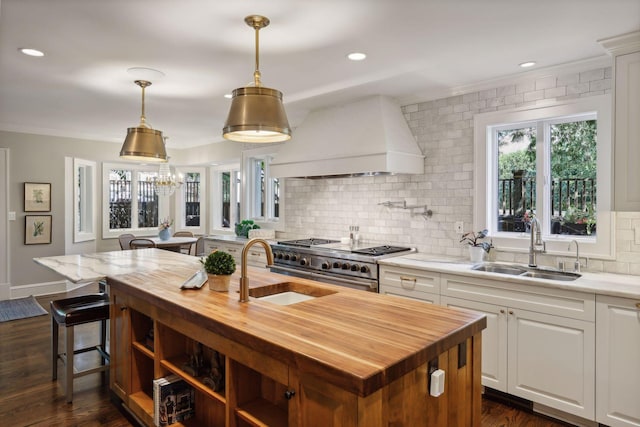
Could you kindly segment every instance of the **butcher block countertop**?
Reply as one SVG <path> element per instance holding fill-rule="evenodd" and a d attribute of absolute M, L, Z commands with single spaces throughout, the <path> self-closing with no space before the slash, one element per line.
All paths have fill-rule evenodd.
<path fill-rule="evenodd" d="M 251 289 L 268 287 L 277 284 L 290 283 L 324 296 L 290 305 L 284 306 L 254 299 L 247 303 L 239 303 L 238 298 L 239 267 L 232 280 L 229 292 L 210 291 L 206 283 L 200 290 L 180 290 L 180 285 L 199 268 L 188 255 L 172 254 L 171 266 L 108 276 L 108 282 L 113 292 L 119 292 L 144 301 L 207 330 L 283 362 L 301 372 L 309 373 L 361 396 L 368 395 L 478 333 L 487 326 L 484 315 L 436 306 L 417 301 L 366 292 L 268 272 L 264 269 L 248 268 Z M 146 249 L 151 260 L 157 252 L 167 257 L 166 252 L 156 249 Z"/>

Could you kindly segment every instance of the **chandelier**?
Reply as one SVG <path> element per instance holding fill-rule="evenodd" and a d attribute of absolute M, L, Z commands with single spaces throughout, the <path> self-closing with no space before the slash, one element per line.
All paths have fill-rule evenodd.
<path fill-rule="evenodd" d="M 168 159 L 166 163 L 161 163 L 159 167 L 158 176 L 154 179 L 155 187 L 155 191 L 158 196 L 171 196 L 175 191 L 178 188 L 183 184 L 181 173 L 176 178 L 176 175 L 171 173 L 171 170 L 169 166 Z"/>

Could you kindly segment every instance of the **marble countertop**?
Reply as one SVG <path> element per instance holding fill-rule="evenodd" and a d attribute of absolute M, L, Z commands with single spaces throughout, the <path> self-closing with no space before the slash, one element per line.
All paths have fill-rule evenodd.
<path fill-rule="evenodd" d="M 194 272 L 201 268 L 200 258 L 160 249 L 150 249 L 128 250 L 124 251 L 120 250 L 116 251 L 33 258 L 35 262 L 54 271 L 74 283 L 97 281 L 109 276 L 115 276 L 132 273 L 153 271 L 161 268 L 180 267 L 193 264 Z"/>
<path fill-rule="evenodd" d="M 581 277 L 573 281 L 562 281 L 525 277 L 496 273 L 471 270 L 474 264 L 465 259 L 441 257 L 434 255 L 415 253 L 407 255 L 380 260 L 378 264 L 410 268 L 414 268 L 443 273 L 463 275 L 471 277 L 536 286 L 542 288 L 553 288 L 629 298 L 640 299 L 640 276 L 604 273 L 581 272 Z M 498 264 L 522 266 L 523 265 L 504 262 L 496 262 Z"/>

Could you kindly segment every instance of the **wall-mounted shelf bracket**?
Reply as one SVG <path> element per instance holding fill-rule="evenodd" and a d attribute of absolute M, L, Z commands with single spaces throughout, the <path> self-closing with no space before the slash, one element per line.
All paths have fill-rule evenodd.
<path fill-rule="evenodd" d="M 410 210 L 412 216 L 416 215 L 420 215 L 426 219 L 432 217 L 433 211 L 429 209 L 427 205 L 407 205 L 406 200 L 401 202 L 385 201 L 377 204 L 390 208 L 397 208 L 406 210 Z M 417 210 L 422 210 L 418 213 Z"/>

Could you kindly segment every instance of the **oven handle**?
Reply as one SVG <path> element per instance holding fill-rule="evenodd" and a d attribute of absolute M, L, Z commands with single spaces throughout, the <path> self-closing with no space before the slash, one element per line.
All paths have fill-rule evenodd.
<path fill-rule="evenodd" d="M 270 265 L 269 267 L 271 271 L 277 273 L 279 269 L 282 271 L 289 272 L 301 275 L 305 275 L 311 277 L 325 278 L 333 281 L 351 285 L 366 286 L 375 291 L 377 291 L 377 281 L 373 280 L 353 278 L 348 279 L 340 278 L 333 276 L 325 275 L 318 273 L 280 266 L 281 265 Z"/>

